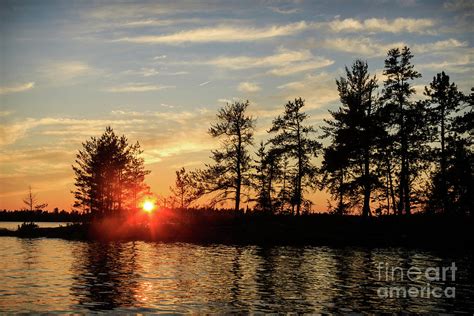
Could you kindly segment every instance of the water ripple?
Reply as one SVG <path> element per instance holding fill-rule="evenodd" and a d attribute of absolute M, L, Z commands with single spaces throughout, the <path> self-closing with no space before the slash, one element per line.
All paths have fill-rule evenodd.
<path fill-rule="evenodd" d="M 280 247 L 238 246 L 148 243 L 144 242 L 110 243 L 67 241 L 56 239 L 22 239 L 2 237 L 0 251 L 0 312 L 29 312 L 34 311 L 83 312 L 113 310 L 119 312 L 174 312 L 178 313 L 201 312 L 218 313 L 233 312 L 320 312 L 324 313 L 345 312 L 435 312 L 474 311 L 473 254 L 444 254 L 399 248 L 380 248 Z M 453 260 L 459 268 L 456 281 L 432 282 L 438 286 L 456 286 L 456 299 L 380 298 L 377 291 L 381 286 L 409 286 L 408 280 L 382 281 L 377 268 L 378 263 L 407 268 L 413 266 L 424 268 L 450 265 Z M 424 286 L 421 280 L 413 285 Z"/>

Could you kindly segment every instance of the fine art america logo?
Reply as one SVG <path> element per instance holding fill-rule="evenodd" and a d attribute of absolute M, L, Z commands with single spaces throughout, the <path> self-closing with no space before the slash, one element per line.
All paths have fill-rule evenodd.
<path fill-rule="evenodd" d="M 389 285 L 377 289 L 378 297 L 384 298 L 455 298 L 455 286 L 444 286 L 446 282 L 455 281 L 457 268 L 454 261 L 450 266 L 420 268 L 412 265 L 409 269 L 396 266 L 391 266 L 385 262 L 378 262 L 378 280 L 387 282 Z"/>

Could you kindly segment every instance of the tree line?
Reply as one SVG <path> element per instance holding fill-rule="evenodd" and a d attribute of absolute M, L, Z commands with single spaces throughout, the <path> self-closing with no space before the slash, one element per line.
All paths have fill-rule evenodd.
<path fill-rule="evenodd" d="M 463 94 L 445 72 L 438 73 L 424 90 L 424 98 L 415 98 L 414 80 L 422 76 L 411 62 L 413 55 L 408 47 L 389 49 L 385 62 L 382 82 L 369 73 L 367 61 L 356 60 L 336 82 L 340 104 L 319 129 L 320 133 L 307 122 L 309 117 L 304 111 L 305 102 L 301 97 L 287 102 L 268 130 L 268 139 L 260 143 L 256 152 L 252 154 L 256 119 L 248 114 L 249 102 L 233 102 L 219 109 L 215 121 L 208 130 L 210 136 L 220 141 L 220 147 L 211 152 L 212 163 L 191 172 L 182 168 L 177 171 L 169 206 L 186 209 L 205 195 L 210 206 L 231 202 L 235 211 L 241 210 L 243 203 L 253 203 L 255 211 L 270 213 L 288 213 L 298 215 L 312 211 L 312 203 L 307 197 L 308 192 L 318 189 L 329 191 L 335 204 L 328 205 L 331 212 L 340 215 L 357 212 L 365 216 L 384 214 L 407 215 L 420 210 L 432 213 L 459 214 L 472 214 L 473 204 L 472 174 L 473 164 L 472 138 L 473 124 L 473 88 L 469 94 Z M 139 200 L 150 193 L 143 179 L 150 172 L 145 169 L 139 143 L 130 146 L 125 136 L 118 137 L 109 126 L 103 136 L 87 141 L 79 152 L 74 166 L 76 207 L 92 213 L 107 214 L 134 208 Z M 323 162 L 315 164 L 318 157 Z M 324 139 L 328 146 L 321 145 Z"/>

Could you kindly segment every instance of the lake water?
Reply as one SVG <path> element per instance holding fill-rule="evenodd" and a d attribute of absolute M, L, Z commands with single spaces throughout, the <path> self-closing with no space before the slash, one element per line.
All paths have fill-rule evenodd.
<path fill-rule="evenodd" d="M 119 311 L 136 312 L 315 312 L 383 311 L 388 312 L 439 312 L 474 311 L 473 253 L 443 254 L 426 251 L 395 248 L 372 249 L 360 248 L 304 247 L 276 247 L 173 244 L 139 242 L 111 243 L 82 242 L 57 239 L 21 239 L 13 237 L 0 237 L 0 312 L 56 311 L 61 312 Z M 422 270 L 431 267 L 451 266 L 454 261 L 457 268 L 455 281 L 434 281 L 429 285 L 434 288 L 455 288 L 455 298 L 421 298 L 417 297 L 397 298 L 384 298 L 379 289 L 394 286 L 424 286 L 424 280 L 413 282 L 406 280 L 386 280 L 380 277 L 378 267 L 381 261 L 384 265 L 405 268 L 416 267 Z"/>

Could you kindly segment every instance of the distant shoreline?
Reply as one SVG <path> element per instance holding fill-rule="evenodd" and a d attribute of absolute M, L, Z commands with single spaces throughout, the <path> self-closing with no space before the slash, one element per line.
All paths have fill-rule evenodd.
<path fill-rule="evenodd" d="M 0 229 L 0 236 L 12 236 L 22 238 L 36 238 L 40 237 L 98 241 L 135 241 L 180 242 L 207 244 L 213 243 L 222 244 L 288 245 L 369 246 L 378 247 L 397 246 L 410 247 L 458 249 L 471 249 L 474 244 L 474 235 L 472 231 L 474 221 L 473 217 L 459 217 L 414 215 L 410 217 L 385 216 L 376 218 L 364 218 L 353 216 L 323 215 L 287 216 L 244 215 L 218 218 L 205 216 L 199 216 L 176 218 L 166 220 L 160 219 L 154 222 L 130 225 L 126 225 L 119 219 L 105 219 L 85 224 L 75 224 L 52 228 L 37 228 L 20 231 Z"/>

